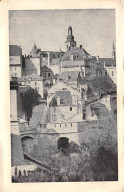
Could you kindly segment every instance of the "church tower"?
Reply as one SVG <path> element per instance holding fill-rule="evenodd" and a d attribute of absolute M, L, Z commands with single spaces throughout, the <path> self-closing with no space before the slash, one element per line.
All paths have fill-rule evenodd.
<path fill-rule="evenodd" d="M 76 47 L 76 42 L 74 41 L 74 37 L 72 32 L 72 28 L 70 25 L 68 28 L 68 33 L 65 44 L 66 47 L 66 51 L 67 50 L 72 47 Z"/>
<path fill-rule="evenodd" d="M 115 46 L 113 42 L 112 51 L 112 57 L 115 61 L 116 59 L 116 55 Z"/>

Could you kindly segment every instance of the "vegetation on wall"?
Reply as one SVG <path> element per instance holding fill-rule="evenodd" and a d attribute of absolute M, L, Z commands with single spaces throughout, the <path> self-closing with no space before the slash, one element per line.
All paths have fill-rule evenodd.
<path fill-rule="evenodd" d="M 39 138 L 38 146 L 43 142 L 47 144 L 46 149 L 42 150 L 43 154 L 38 156 L 46 157 L 47 149 L 50 150 L 50 146 L 53 151 L 48 153 L 47 162 L 49 166 L 57 169 L 59 171 L 55 172 L 51 170 L 51 172 L 36 171 L 30 176 L 22 176 L 12 181 L 17 182 L 39 182 L 44 181 L 50 182 L 57 181 L 55 182 L 82 181 L 118 181 L 118 164 L 117 141 L 117 131 L 116 133 L 117 126 L 116 121 L 112 118 L 96 121 L 89 123 L 88 122 L 84 123 L 80 123 L 79 130 L 79 138 L 80 146 L 73 142 L 70 143 L 67 149 L 56 151 L 52 145 L 52 139 L 49 141 L 48 137 Z M 32 153 L 32 155 L 35 154 L 35 158 L 38 159 L 38 157 L 35 150 Z M 39 150 L 36 148 L 37 152 Z M 55 142 L 54 138 L 53 142 Z"/>
<path fill-rule="evenodd" d="M 39 95 L 36 90 L 35 90 L 31 88 L 30 88 L 21 96 L 22 100 L 22 105 L 25 112 L 27 116 L 27 120 L 29 123 L 30 118 L 32 115 L 32 110 L 34 106 L 38 104 L 38 99 Z"/>

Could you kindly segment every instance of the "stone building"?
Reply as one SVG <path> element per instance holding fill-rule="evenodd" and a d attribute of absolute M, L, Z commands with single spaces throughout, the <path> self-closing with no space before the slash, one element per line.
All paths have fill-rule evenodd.
<path fill-rule="evenodd" d="M 100 58 L 99 61 L 102 66 L 104 66 L 102 73 L 103 76 L 109 76 L 115 84 L 116 82 L 116 60 L 112 58 Z"/>
<path fill-rule="evenodd" d="M 79 71 L 84 75 L 82 76 L 88 78 L 86 79 L 91 79 L 96 76 L 96 74 L 97 58 L 95 57 L 90 55 L 81 45 L 78 48 L 76 45 L 76 41 L 75 43 L 74 37 L 72 33 L 72 28 L 70 25 L 68 29 L 68 34 L 67 39 L 65 43 L 66 49 L 66 51 L 61 59 L 61 62 L 60 73 L 67 71 Z"/>
<path fill-rule="evenodd" d="M 26 176 L 28 171 L 32 170 L 34 171 L 37 167 L 37 166 L 29 162 L 24 160 L 24 156 L 22 146 L 21 140 L 20 136 L 19 125 L 20 120 L 18 120 L 17 115 L 17 94 L 18 88 L 19 86 L 17 82 L 10 81 L 10 99 L 11 97 L 10 106 L 10 120 L 11 138 L 11 164 L 12 176 L 17 177 L 19 176 L 19 174 L 23 175 L 25 169 Z"/>
<path fill-rule="evenodd" d="M 112 51 L 112 57 L 110 58 L 102 58 L 98 57 L 98 64 L 96 70 L 96 75 L 99 76 L 108 76 L 116 85 L 116 53 L 114 44 L 113 42 Z"/>
<path fill-rule="evenodd" d="M 64 53 L 60 48 L 60 51 L 42 51 L 40 48 L 39 50 L 35 44 L 34 43 L 33 47 L 30 52 L 29 55 L 25 56 L 25 60 L 24 75 L 29 75 L 34 73 L 37 74 L 42 75 L 41 68 L 42 67 L 46 66 L 51 69 L 54 73 L 54 74 L 58 74 L 59 73 L 60 65 L 60 60 Z"/>
<path fill-rule="evenodd" d="M 47 105 L 49 108 L 49 116 L 48 116 L 50 123 L 64 122 L 76 120 L 78 121 L 82 120 L 82 107 L 83 105 L 82 96 L 81 92 L 71 87 L 65 83 L 60 81 L 58 81 L 49 89 L 48 94 L 47 101 Z"/>
<path fill-rule="evenodd" d="M 41 75 L 43 79 L 44 84 L 47 85 L 52 85 L 53 84 L 54 74 L 52 70 L 51 69 L 51 68 L 46 67 L 48 66 L 42 66 L 41 69 Z"/>
<path fill-rule="evenodd" d="M 81 69 L 80 71 L 66 71 L 62 72 L 59 76 L 60 82 L 62 80 L 64 82 L 68 85 L 74 88 L 74 89 L 78 89 L 80 84 L 80 81 L 83 81 L 83 76 L 84 78 L 82 71 L 81 73 Z"/>
<path fill-rule="evenodd" d="M 23 90 L 28 89 L 24 86 L 28 86 L 32 88 L 37 91 L 37 92 L 43 99 L 43 81 L 42 77 L 41 77 L 37 74 L 33 74 L 31 75 L 27 75 L 23 77 L 19 78 L 17 78 L 18 83 L 21 84 L 21 88 L 23 88 Z"/>
<path fill-rule="evenodd" d="M 21 77 L 22 75 L 22 62 L 23 58 L 22 53 L 22 48 L 20 46 L 14 45 L 9 45 L 9 57 L 10 73 L 10 80 L 12 80 L 12 77 Z"/>

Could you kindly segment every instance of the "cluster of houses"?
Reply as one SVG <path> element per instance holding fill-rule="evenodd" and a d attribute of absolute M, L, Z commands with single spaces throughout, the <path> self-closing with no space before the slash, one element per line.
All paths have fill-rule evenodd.
<path fill-rule="evenodd" d="M 72 135 L 72 132 L 77 132 L 77 123 L 87 120 L 97 120 L 99 117 L 97 112 L 99 107 L 106 107 L 110 112 L 111 108 L 111 98 L 109 95 L 100 99 L 96 95 L 96 99 L 93 101 L 88 101 L 87 97 L 87 93 L 88 87 L 85 81 L 90 81 L 94 78 L 98 76 L 106 76 L 110 77 L 112 81 L 116 84 L 116 58 L 115 47 L 113 43 L 112 50 L 112 58 L 101 58 L 98 56 L 92 56 L 80 45 L 78 48 L 74 38 L 71 25 L 68 29 L 68 34 L 65 43 L 66 48 L 65 52 L 61 50 L 59 51 L 43 51 L 34 44 L 33 47 L 28 55 L 23 55 L 21 46 L 14 45 L 10 45 L 9 51 L 10 59 L 10 74 L 11 108 L 11 133 L 18 137 L 19 133 L 19 127 L 24 129 L 28 129 L 26 117 L 21 111 L 21 105 L 19 97 L 20 93 L 24 93 L 27 89 L 32 88 L 40 95 L 41 99 L 45 99 L 46 98 L 45 94 L 47 90 L 46 108 L 44 114 L 43 120 L 39 121 L 41 124 L 40 126 L 42 130 L 42 125 L 46 125 L 45 128 L 48 129 L 53 129 L 60 134 L 64 132 L 70 132 L 69 138 L 74 141 L 78 142 L 78 138 L 76 138 L 76 135 Z M 21 148 L 20 142 L 17 140 L 17 147 Z M 16 149 L 13 145 L 12 149 L 16 154 Z M 22 158 L 22 153 L 20 156 L 18 153 L 19 159 Z M 13 161 L 15 163 L 13 158 L 12 162 Z"/>

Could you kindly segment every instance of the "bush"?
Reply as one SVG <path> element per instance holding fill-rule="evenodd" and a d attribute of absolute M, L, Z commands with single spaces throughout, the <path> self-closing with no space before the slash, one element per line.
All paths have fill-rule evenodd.
<path fill-rule="evenodd" d="M 96 91 L 100 92 L 100 93 L 105 95 L 110 94 L 114 91 L 116 91 L 116 86 L 115 84 L 109 76 L 99 76 L 101 77 L 96 77 L 91 81 L 88 83 L 89 90 L 93 89 L 92 90 L 92 92 Z"/>

